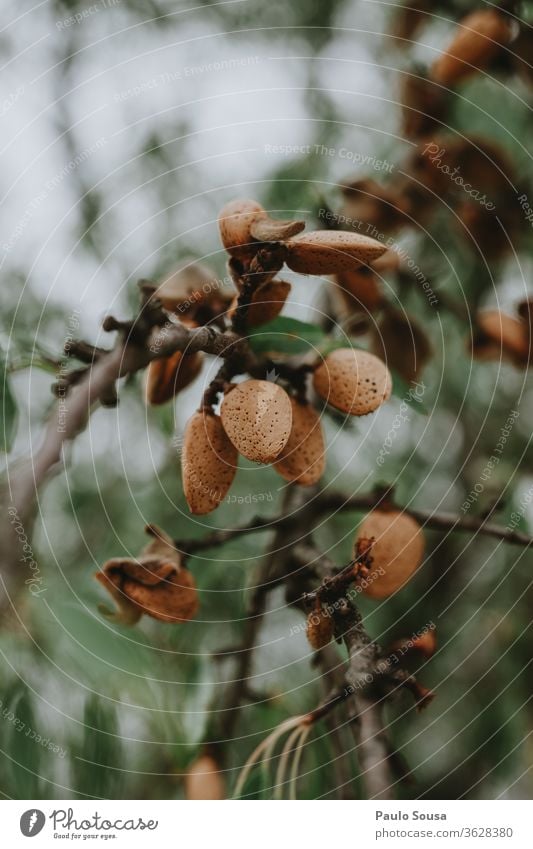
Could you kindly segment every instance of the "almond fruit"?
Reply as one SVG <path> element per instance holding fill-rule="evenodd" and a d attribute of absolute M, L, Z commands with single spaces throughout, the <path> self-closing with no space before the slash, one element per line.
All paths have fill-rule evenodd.
<path fill-rule="evenodd" d="M 530 356 L 531 346 L 528 322 L 496 310 L 486 310 L 478 314 L 476 321 L 477 326 L 480 332 L 474 339 L 473 348 L 474 357 L 480 359 L 500 359 L 505 356 L 518 364 L 527 363 Z"/>
<path fill-rule="evenodd" d="M 376 509 L 369 513 L 360 526 L 354 550 L 354 557 L 357 552 L 357 542 L 358 538 L 373 539 L 371 550 L 373 580 L 369 580 L 362 585 L 364 594 L 375 599 L 387 598 L 405 584 L 421 564 L 424 554 L 424 536 L 419 524 L 409 515 L 398 510 L 382 511 Z"/>
<path fill-rule="evenodd" d="M 103 609 L 105 614 L 125 624 L 134 624 L 143 613 L 164 622 L 179 622 L 188 620 L 194 616 L 198 607 L 198 598 L 194 580 L 188 569 L 184 566 L 181 553 L 174 547 L 171 537 L 156 526 L 150 525 L 145 529 L 153 538 L 140 554 L 138 558 L 115 558 L 107 561 L 95 577 L 110 593 L 118 607 L 118 614 L 112 614 Z"/>
<path fill-rule="evenodd" d="M 355 233 L 340 231 L 320 230 L 308 233 L 303 233 L 290 239 L 285 243 L 288 251 L 286 261 L 287 265 L 294 271 L 305 274 L 334 274 L 348 269 L 352 269 L 358 265 L 372 262 L 385 252 L 386 247 L 375 239 Z"/>
<path fill-rule="evenodd" d="M 228 253 L 240 259 L 246 259 L 254 250 L 254 243 L 258 244 L 251 233 L 251 227 L 257 221 L 268 217 L 263 207 L 256 201 L 245 199 L 237 199 L 226 204 L 221 211 L 219 217 L 219 227 L 222 244 Z"/>
<path fill-rule="evenodd" d="M 344 301 L 349 309 L 360 308 L 373 312 L 379 308 L 383 297 L 379 279 L 371 267 L 364 266 L 355 269 L 342 272 L 336 275 L 335 279 L 342 293 Z"/>
<path fill-rule="evenodd" d="M 218 507 L 230 488 L 236 473 L 238 458 L 237 451 L 226 435 L 220 417 L 210 412 L 198 411 L 189 420 L 185 430 L 182 454 L 182 477 L 184 493 L 189 507 L 193 514 L 202 515 L 209 513 Z"/>
<path fill-rule="evenodd" d="M 227 435 L 240 454 L 252 461 L 262 463 L 270 463 L 278 457 L 289 439 L 292 423 L 292 409 L 289 397 L 281 387 L 272 382 L 252 379 L 237 385 L 225 395 L 221 408 L 221 421 Z"/>
<path fill-rule="evenodd" d="M 208 300 L 209 296 L 221 289 L 221 284 L 217 277 L 205 264 L 198 262 L 193 259 L 188 259 L 181 263 L 163 278 L 156 291 L 156 295 L 161 301 L 164 308 L 170 312 L 176 311 L 184 315 L 191 311 L 193 307 Z"/>
<path fill-rule="evenodd" d="M 203 363 L 203 355 L 200 351 L 188 355 L 178 351 L 169 357 L 164 357 L 151 361 L 146 371 L 145 384 L 145 400 L 148 405 L 160 405 L 167 402 L 192 383 L 201 371 Z"/>
<path fill-rule="evenodd" d="M 363 227 L 368 231 L 371 225 L 381 232 L 386 232 L 396 229 L 402 224 L 407 223 L 405 217 L 406 208 L 403 200 L 395 188 L 387 187 L 370 178 L 365 178 L 340 186 L 344 200 L 341 208 L 341 212 L 347 222 L 347 229 L 357 232 Z"/>
<path fill-rule="evenodd" d="M 403 312 L 392 307 L 388 306 L 383 316 L 372 331 L 371 346 L 372 352 L 383 360 L 394 364 L 395 371 L 408 383 L 417 380 L 431 356 L 432 350 L 429 338 L 413 318 Z"/>
<path fill-rule="evenodd" d="M 291 398 L 292 414 L 292 427 L 288 441 L 274 464 L 276 471 L 286 480 L 304 486 L 311 486 L 320 480 L 325 468 L 325 447 L 319 415 L 311 405 Z"/>
<path fill-rule="evenodd" d="M 334 632 L 333 619 L 320 606 L 320 609 L 316 609 L 310 612 L 307 618 L 306 627 L 306 636 L 312 648 L 316 651 L 322 648 L 331 641 Z"/>
<path fill-rule="evenodd" d="M 201 756 L 191 764 L 185 777 L 185 784 L 186 796 L 188 800 L 205 800 L 214 801 L 226 799 L 226 792 L 224 780 L 218 764 L 212 756 L 206 754 Z"/>
<path fill-rule="evenodd" d="M 445 86 L 454 85 L 476 72 L 487 67 L 505 44 L 510 43 L 512 31 L 507 19 L 495 9 L 486 9 L 473 12 L 460 21 L 450 45 L 432 66 L 431 75 L 435 81 Z"/>
<path fill-rule="evenodd" d="M 344 413 L 360 416 L 373 412 L 390 397 L 392 389 L 392 378 L 385 364 L 377 357 L 365 351 L 348 348 L 343 348 L 331 352 L 314 372 L 314 387 L 318 395 L 334 407 Z"/>
<path fill-rule="evenodd" d="M 256 327 L 266 323 L 276 318 L 282 311 L 286 300 L 291 290 L 291 286 L 288 282 L 277 280 L 271 280 L 261 285 L 254 293 L 247 315 L 247 327 Z M 236 295 L 228 312 L 228 317 L 231 319 L 237 306 L 238 297 Z"/>

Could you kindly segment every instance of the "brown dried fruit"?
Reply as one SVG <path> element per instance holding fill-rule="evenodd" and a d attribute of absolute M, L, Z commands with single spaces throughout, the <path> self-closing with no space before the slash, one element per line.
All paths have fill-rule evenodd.
<path fill-rule="evenodd" d="M 405 202 L 394 188 L 387 187 L 370 178 L 366 178 L 341 186 L 344 199 L 341 212 L 345 219 L 348 219 L 347 228 L 358 232 L 361 227 L 365 227 L 367 234 L 371 225 L 381 232 L 388 232 L 395 229 L 406 222 L 405 214 L 407 210 Z"/>
<path fill-rule="evenodd" d="M 145 385 L 145 399 L 147 404 L 154 405 L 164 404 L 193 382 L 202 369 L 203 355 L 200 351 L 188 355 L 178 351 L 169 357 L 163 357 L 152 361 L 146 370 Z"/>
<path fill-rule="evenodd" d="M 286 480 L 304 486 L 314 485 L 321 477 L 325 468 L 325 449 L 322 429 L 319 416 L 311 405 L 291 398 L 292 412 L 292 426 L 289 438 L 283 450 L 274 464 L 276 471 Z"/>
<path fill-rule="evenodd" d="M 221 420 L 227 435 L 240 454 L 250 460 L 261 463 L 270 463 L 278 457 L 289 439 L 292 423 L 292 409 L 289 397 L 281 387 L 272 382 L 253 379 L 236 385 L 224 398 L 221 408 Z"/>
<path fill-rule="evenodd" d="M 342 272 L 336 275 L 335 280 L 343 296 L 344 301 L 349 310 L 362 308 L 372 313 L 380 307 L 383 297 L 379 279 L 372 267 L 362 266 L 356 269 Z"/>
<path fill-rule="evenodd" d="M 392 35 L 398 39 L 398 47 L 405 49 L 411 46 L 410 42 L 415 36 L 420 27 L 430 18 L 425 12 L 430 6 L 430 0 L 412 0 L 396 8 L 393 22 Z"/>
<path fill-rule="evenodd" d="M 215 294 L 220 291 L 221 283 L 213 272 L 204 264 L 191 259 L 183 261 L 167 275 L 163 279 L 156 291 L 156 295 L 161 301 L 165 310 L 174 311 L 185 317 L 190 315 L 198 305 L 206 302 Z"/>
<path fill-rule="evenodd" d="M 363 521 L 359 529 L 354 551 L 357 551 L 357 538 L 373 538 L 372 553 L 372 580 L 368 580 L 362 587 L 363 591 L 368 597 L 379 599 L 386 598 L 402 587 L 419 567 L 423 559 L 425 545 L 423 533 L 418 523 L 408 514 L 395 510 L 387 511 L 373 510 Z"/>
<path fill-rule="evenodd" d="M 306 625 L 306 635 L 311 647 L 315 650 L 319 650 L 328 644 L 333 637 L 334 629 L 332 617 L 325 612 L 321 606 L 308 614 Z"/>
<path fill-rule="evenodd" d="M 255 249 L 253 243 L 257 244 L 251 233 L 251 226 L 259 220 L 267 218 L 267 214 L 263 207 L 257 202 L 249 199 L 236 199 L 226 204 L 221 211 L 219 217 L 219 225 L 221 240 L 224 247 L 231 255 L 240 259 L 246 259 Z"/>
<path fill-rule="evenodd" d="M 282 221 L 268 217 L 255 219 L 250 228 L 250 232 L 253 238 L 261 242 L 274 242 L 283 241 L 301 232 L 305 229 L 305 222 L 292 220 Z"/>
<path fill-rule="evenodd" d="M 449 93 L 444 89 L 439 87 L 435 82 L 415 73 L 406 73 L 402 78 L 400 97 L 402 105 L 402 129 L 406 138 L 415 139 L 427 136 L 440 128 L 446 117 L 449 101 Z"/>
<path fill-rule="evenodd" d="M 273 280 L 261 285 L 254 293 L 247 315 L 247 327 L 256 327 L 266 323 L 276 318 L 282 311 L 286 300 L 291 290 L 291 286 L 287 281 Z M 238 297 L 236 295 L 228 312 L 228 317 L 231 319 L 236 309 Z"/>
<path fill-rule="evenodd" d="M 398 651 L 405 653 L 418 652 L 427 658 L 432 657 L 436 650 L 437 646 L 436 630 L 433 628 L 417 636 L 409 638 L 403 638 L 395 641 L 390 648 L 391 652 Z"/>
<path fill-rule="evenodd" d="M 237 451 L 226 435 L 219 416 L 207 411 L 198 411 L 189 420 L 185 430 L 182 454 L 182 477 L 184 493 L 189 507 L 193 514 L 204 515 L 217 508 L 224 498 L 230 488 L 236 473 L 238 458 Z"/>
<path fill-rule="evenodd" d="M 509 359 L 519 366 L 528 363 L 531 352 L 531 342 L 528 322 L 497 310 L 486 310 L 478 314 L 476 320 L 478 331 L 474 336 L 473 345 L 473 357 L 484 360 L 491 359 L 499 360 L 503 357 Z"/>
<path fill-rule="evenodd" d="M 501 50 L 503 46 L 511 41 L 512 31 L 507 18 L 495 10 L 486 9 L 473 12 L 460 21 L 450 44 L 446 50 L 432 66 L 431 75 L 434 80 L 445 86 L 454 85 L 480 70 L 486 68 Z"/>
<path fill-rule="evenodd" d="M 362 416 L 374 411 L 389 398 L 392 390 L 392 380 L 389 371 L 383 362 L 374 355 L 365 351 L 348 348 L 343 348 L 331 352 L 314 372 L 314 389 L 328 403 L 342 412 L 352 415 Z"/>
<path fill-rule="evenodd" d="M 205 800 L 214 801 L 226 799 L 226 792 L 224 780 L 218 764 L 214 758 L 206 754 L 201 756 L 191 764 L 185 777 L 185 784 L 186 796 L 188 800 Z"/>
<path fill-rule="evenodd" d="M 377 325 L 373 329 L 372 334 L 371 349 L 374 354 L 392 365 L 395 370 L 407 383 L 416 381 L 430 358 L 432 351 L 430 342 L 426 334 L 413 319 L 399 310 L 389 307 Z"/>
<path fill-rule="evenodd" d="M 334 274 L 348 269 L 352 269 L 358 265 L 371 262 L 383 254 L 386 249 L 384 245 L 372 238 L 355 233 L 341 231 L 322 230 L 301 234 L 286 241 L 287 253 L 286 264 L 294 271 L 305 274 Z"/>
<path fill-rule="evenodd" d="M 143 550 L 138 558 L 115 558 L 107 561 L 95 577 L 111 594 L 118 608 L 118 614 L 111 614 L 102 607 L 102 612 L 126 624 L 133 624 L 144 614 L 164 622 L 181 622 L 191 619 L 197 611 L 198 603 L 196 587 L 193 577 L 183 564 L 181 554 L 174 548 L 172 540 L 165 532 L 152 525 L 146 529 L 154 538 Z"/>

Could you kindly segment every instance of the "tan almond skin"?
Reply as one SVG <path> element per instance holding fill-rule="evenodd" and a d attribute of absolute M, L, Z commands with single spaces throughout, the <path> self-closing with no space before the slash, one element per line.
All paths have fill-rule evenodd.
<path fill-rule="evenodd" d="M 325 448 L 323 434 L 319 416 L 313 407 L 309 404 L 303 404 L 291 397 L 292 415 L 292 426 L 289 438 L 284 448 L 274 464 L 276 471 L 286 480 L 302 486 L 311 486 L 319 481 L 325 469 Z"/>
<path fill-rule="evenodd" d="M 333 636 L 334 629 L 332 617 L 322 610 L 314 610 L 309 613 L 306 624 L 306 634 L 308 641 L 312 648 L 316 651 L 322 648 L 330 642 Z"/>
<path fill-rule="evenodd" d="M 146 371 L 145 382 L 145 400 L 148 405 L 161 405 L 170 400 L 194 381 L 201 371 L 203 363 L 203 355 L 200 351 L 188 355 L 178 351 L 169 357 L 158 358 L 150 363 Z"/>
<path fill-rule="evenodd" d="M 462 19 L 450 44 L 444 54 L 440 56 L 432 66 L 431 75 L 436 82 L 446 86 L 455 84 L 482 69 L 486 68 L 501 49 L 502 44 L 508 43 L 511 36 L 510 28 L 504 16 L 495 10 L 486 9 L 473 12 Z"/>
<path fill-rule="evenodd" d="M 350 270 L 337 274 L 335 279 L 342 292 L 345 301 L 348 308 L 353 308 L 357 306 L 354 302 L 354 298 L 359 305 L 370 312 L 373 312 L 378 309 L 382 301 L 382 292 L 379 279 L 375 273 L 370 269 L 361 267 L 362 268 Z"/>
<path fill-rule="evenodd" d="M 257 202 L 249 199 L 237 199 L 227 203 L 222 209 L 218 218 L 221 241 L 227 252 L 240 259 L 246 258 L 254 248 L 254 243 L 257 244 L 250 232 L 251 225 L 260 218 L 266 218 L 267 214 L 263 207 Z"/>
<path fill-rule="evenodd" d="M 261 285 L 254 294 L 247 316 L 247 323 L 248 327 L 258 327 L 276 318 L 282 311 L 286 300 L 291 290 L 291 286 L 287 281 L 271 280 Z M 237 306 L 238 296 L 235 296 L 228 312 L 228 317 L 232 318 Z"/>
<path fill-rule="evenodd" d="M 348 348 L 343 348 L 331 352 L 314 372 L 313 382 L 315 390 L 321 398 L 340 411 L 351 415 L 360 416 L 366 415 L 374 411 L 390 397 L 392 389 L 392 379 L 389 371 L 385 365 L 378 357 L 365 351 Z"/>
<path fill-rule="evenodd" d="M 216 509 L 229 491 L 236 473 L 238 458 L 237 451 L 226 435 L 220 417 L 208 412 L 197 411 L 188 422 L 185 430 L 182 454 L 182 480 L 184 492 L 191 514 L 204 515 Z"/>
<path fill-rule="evenodd" d="M 372 563 L 371 574 L 381 569 L 385 574 L 378 574 L 362 588 L 365 595 L 374 599 L 382 599 L 391 595 L 403 586 L 419 567 L 423 559 L 425 546 L 423 533 L 417 522 L 410 516 L 397 510 L 385 511 L 373 510 L 363 521 L 359 529 L 357 538 L 375 538 L 371 550 Z M 357 551 L 357 540 L 353 551 Z"/>
<path fill-rule="evenodd" d="M 206 800 L 213 801 L 224 800 L 226 796 L 225 784 L 218 763 L 209 755 L 202 755 L 190 765 L 187 773 L 185 777 L 185 786 L 186 798 L 189 800 Z"/>
<path fill-rule="evenodd" d="M 493 352 L 497 359 L 506 353 L 514 359 L 526 362 L 530 354 L 530 342 L 527 322 L 497 310 L 487 310 L 477 314 L 477 326 L 489 340 L 494 343 Z"/>
<path fill-rule="evenodd" d="M 273 462 L 279 455 L 288 441 L 292 425 L 292 409 L 289 397 L 281 387 L 272 382 L 261 380 L 247 380 L 233 388 L 224 398 L 221 408 L 221 416 L 222 424 L 227 435 L 240 454 L 252 461 L 265 464 Z"/>
<path fill-rule="evenodd" d="M 287 253 L 286 263 L 294 271 L 305 274 L 333 274 L 352 269 L 358 265 L 371 263 L 385 252 L 386 247 L 375 239 L 355 233 L 344 231 L 321 230 L 308 233 L 303 233 L 286 241 Z"/>
<path fill-rule="evenodd" d="M 192 258 L 181 263 L 162 279 L 158 287 L 156 294 L 165 309 L 185 316 L 188 311 L 197 304 L 205 302 L 212 294 L 220 291 L 220 282 L 210 268 L 203 263 L 197 262 Z"/>

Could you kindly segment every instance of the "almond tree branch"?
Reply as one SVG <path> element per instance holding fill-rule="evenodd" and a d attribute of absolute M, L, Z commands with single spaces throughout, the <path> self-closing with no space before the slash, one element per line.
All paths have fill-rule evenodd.
<path fill-rule="evenodd" d="M 500 539 L 508 543 L 528 547 L 533 545 L 533 537 L 505 526 L 489 522 L 486 517 L 461 517 L 453 513 L 406 508 L 401 508 L 426 528 L 433 530 L 472 532 Z M 298 520 L 295 514 L 286 515 L 282 514 L 267 519 L 256 517 L 244 525 L 229 529 L 213 531 L 200 539 L 176 540 L 176 546 L 184 553 L 193 554 L 197 552 L 224 544 L 242 535 L 283 528 L 287 529 Z M 341 493 L 327 494 L 305 505 L 306 514 L 310 522 L 318 518 L 324 513 L 350 510 L 356 512 L 370 510 L 384 503 L 382 490 L 347 498 Z"/>

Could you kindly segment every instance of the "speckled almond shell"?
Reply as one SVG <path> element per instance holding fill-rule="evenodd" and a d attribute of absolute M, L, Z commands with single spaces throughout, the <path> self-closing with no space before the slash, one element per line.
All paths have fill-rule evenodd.
<path fill-rule="evenodd" d="M 224 781 L 220 768 L 216 761 L 210 755 L 202 755 L 190 765 L 185 777 L 185 786 L 186 798 L 189 800 L 205 800 L 214 801 L 226 799 L 226 793 Z"/>
<path fill-rule="evenodd" d="M 255 201 L 246 199 L 237 199 L 225 205 L 219 215 L 219 227 L 221 240 L 224 247 L 232 256 L 239 257 L 246 256 L 254 242 L 250 229 L 251 225 L 260 218 L 266 218 L 267 214 L 263 207 Z"/>
<path fill-rule="evenodd" d="M 358 538 L 375 538 L 370 552 L 373 560 L 367 585 L 362 584 L 363 593 L 371 598 L 378 599 L 386 598 L 403 586 L 419 567 L 423 559 L 425 546 L 423 533 L 417 522 L 410 516 L 397 510 L 389 511 L 373 510 L 363 521 L 359 529 Z M 372 578 L 372 574 L 381 569 L 385 572 Z M 357 548 L 356 540 L 354 555 Z"/>
<path fill-rule="evenodd" d="M 389 370 L 379 358 L 365 351 L 343 348 L 331 352 L 315 371 L 313 381 L 316 392 L 332 406 L 345 413 L 358 416 L 366 415 L 374 411 L 391 396 L 392 380 Z"/>
<path fill-rule="evenodd" d="M 496 347 L 494 352 L 497 357 L 507 353 L 519 359 L 527 360 L 530 352 L 530 342 L 527 322 L 497 310 L 486 310 L 477 315 L 477 325 L 486 337 L 494 343 Z"/>
<path fill-rule="evenodd" d="M 473 12 L 461 20 L 453 38 L 445 53 L 436 60 L 431 69 L 431 78 L 443 85 L 452 85 L 476 72 L 477 69 L 486 67 L 501 48 L 501 44 L 508 43 L 511 37 L 511 30 L 505 17 L 495 10 L 486 9 Z"/>
<path fill-rule="evenodd" d="M 292 423 L 292 409 L 289 397 L 281 387 L 272 382 L 260 380 L 249 380 L 235 386 L 224 398 L 221 408 L 221 420 L 227 435 L 240 454 L 252 461 L 262 463 L 271 463 L 278 457 L 289 439 Z"/>
<path fill-rule="evenodd" d="M 311 405 L 299 403 L 296 399 L 291 398 L 292 412 L 292 426 L 289 438 L 282 452 L 274 464 L 274 469 L 286 480 L 304 486 L 314 485 L 321 477 L 325 468 L 325 449 L 320 417 Z"/>
<path fill-rule="evenodd" d="M 321 230 L 308 233 L 303 233 L 286 241 L 288 253 L 286 263 L 294 271 L 306 274 L 332 274 L 351 269 L 362 263 L 370 263 L 384 253 L 386 249 L 385 245 L 369 237 L 355 233 L 340 231 Z"/>
<path fill-rule="evenodd" d="M 230 488 L 236 473 L 238 458 L 237 450 L 226 435 L 220 417 L 213 414 L 198 411 L 189 420 L 185 430 L 182 454 L 182 479 L 184 492 L 189 508 L 193 514 L 202 515 L 209 513 L 218 507 Z"/>
<path fill-rule="evenodd" d="M 172 399 L 182 390 L 191 384 L 200 373 L 203 362 L 203 355 L 200 351 L 188 355 L 178 351 L 169 357 L 160 358 L 152 361 L 146 370 L 145 385 L 145 400 L 148 405 L 161 405 Z"/>

